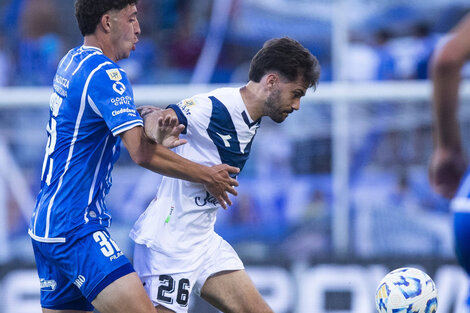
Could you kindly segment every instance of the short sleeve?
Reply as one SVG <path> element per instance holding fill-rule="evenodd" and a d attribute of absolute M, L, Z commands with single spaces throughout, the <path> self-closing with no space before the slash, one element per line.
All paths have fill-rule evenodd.
<path fill-rule="evenodd" d="M 117 67 L 104 67 L 93 75 L 88 88 L 87 97 L 87 102 L 97 114 L 101 116 L 104 120 L 114 136 L 116 136 L 125 131 L 137 126 L 143 126 L 143 121 L 136 109 L 134 101 L 133 92 L 130 84 L 124 71 Z"/>
<path fill-rule="evenodd" d="M 176 104 L 167 106 L 175 111 L 179 121 L 179 123 L 185 125 L 184 134 L 189 134 L 203 130 L 206 130 L 208 123 L 210 119 L 212 108 L 212 104 L 210 99 L 206 96 L 195 96 L 195 97 L 183 100 Z"/>

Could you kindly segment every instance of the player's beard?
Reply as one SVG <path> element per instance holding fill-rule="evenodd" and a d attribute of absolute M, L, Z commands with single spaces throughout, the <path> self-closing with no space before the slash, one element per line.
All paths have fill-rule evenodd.
<path fill-rule="evenodd" d="M 280 90 L 276 89 L 269 95 L 265 102 L 265 114 L 263 115 L 269 116 L 274 122 L 279 123 L 283 122 L 284 121 L 286 117 L 284 116 L 283 112 L 280 111 L 281 104 L 280 95 Z"/>

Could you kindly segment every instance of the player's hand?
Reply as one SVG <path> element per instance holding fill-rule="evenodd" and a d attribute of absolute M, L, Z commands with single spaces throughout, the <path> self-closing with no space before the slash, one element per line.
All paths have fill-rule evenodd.
<path fill-rule="evenodd" d="M 432 155 L 429 166 L 429 179 L 431 186 L 435 192 L 444 197 L 449 199 L 454 196 L 467 167 L 467 162 L 465 157 L 462 152 L 452 150 L 443 148 L 436 148 Z"/>
<path fill-rule="evenodd" d="M 179 136 L 184 129 L 184 125 L 178 125 L 178 120 L 176 116 L 168 115 L 170 114 L 165 115 L 164 111 L 160 108 L 152 106 L 142 106 L 137 109 L 144 121 L 144 127 L 146 136 L 151 140 L 163 145 L 170 149 L 181 145 L 188 142 L 184 139 L 179 139 Z"/>
<path fill-rule="evenodd" d="M 225 209 L 227 209 L 227 205 L 233 205 L 227 193 L 229 193 L 235 196 L 238 194 L 234 187 L 238 186 L 237 180 L 231 177 L 230 174 L 238 174 L 240 170 L 238 168 L 230 166 L 226 164 L 221 164 L 210 167 L 212 180 L 204 185 L 205 187 L 210 194 L 215 197 L 221 206 Z"/>
<path fill-rule="evenodd" d="M 159 143 L 168 148 L 173 148 L 187 143 L 187 140 L 178 138 L 185 127 L 182 123 L 178 125 L 178 119 L 169 115 L 165 117 L 159 117 L 157 124 L 157 131 L 155 139 L 156 142 Z"/>
<path fill-rule="evenodd" d="M 152 106 L 141 106 L 137 108 L 137 110 L 141 117 L 144 119 L 146 116 L 147 115 L 153 112 L 161 111 L 162 109 L 158 107 Z"/>
<path fill-rule="evenodd" d="M 143 120 L 144 124 L 144 132 L 148 139 L 152 141 L 157 142 L 157 129 L 158 119 L 162 110 L 163 109 L 153 106 L 141 106 L 137 108 L 137 110 Z"/>

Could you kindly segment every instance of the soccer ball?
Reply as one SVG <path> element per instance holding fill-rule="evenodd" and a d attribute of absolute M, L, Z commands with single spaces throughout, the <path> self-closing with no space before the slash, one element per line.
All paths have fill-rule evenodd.
<path fill-rule="evenodd" d="M 434 283 L 430 277 L 422 271 L 415 268 L 406 267 L 394 270 L 386 275 L 379 284 L 375 296 L 376 306 L 378 313 L 435 313 L 437 309 L 437 290 Z"/>

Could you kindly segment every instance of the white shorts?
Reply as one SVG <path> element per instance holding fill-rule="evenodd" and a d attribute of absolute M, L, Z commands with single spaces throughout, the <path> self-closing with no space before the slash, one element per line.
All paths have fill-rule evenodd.
<path fill-rule="evenodd" d="M 163 264 L 167 264 L 171 257 L 151 249 L 144 245 L 136 244 L 134 252 L 134 268 L 141 279 L 148 294 L 151 300 L 155 306 L 161 305 L 178 313 L 184 313 L 188 311 L 189 294 L 193 291 L 199 296 L 205 282 L 210 276 L 223 271 L 240 270 L 244 269 L 244 265 L 232 247 L 224 240 L 220 236 L 216 235 L 213 239 L 210 246 L 212 248 L 208 250 L 197 247 L 189 254 L 193 261 L 193 270 L 182 268 L 176 272 L 172 269 L 167 270 Z M 159 262 L 162 258 L 166 259 Z"/>

